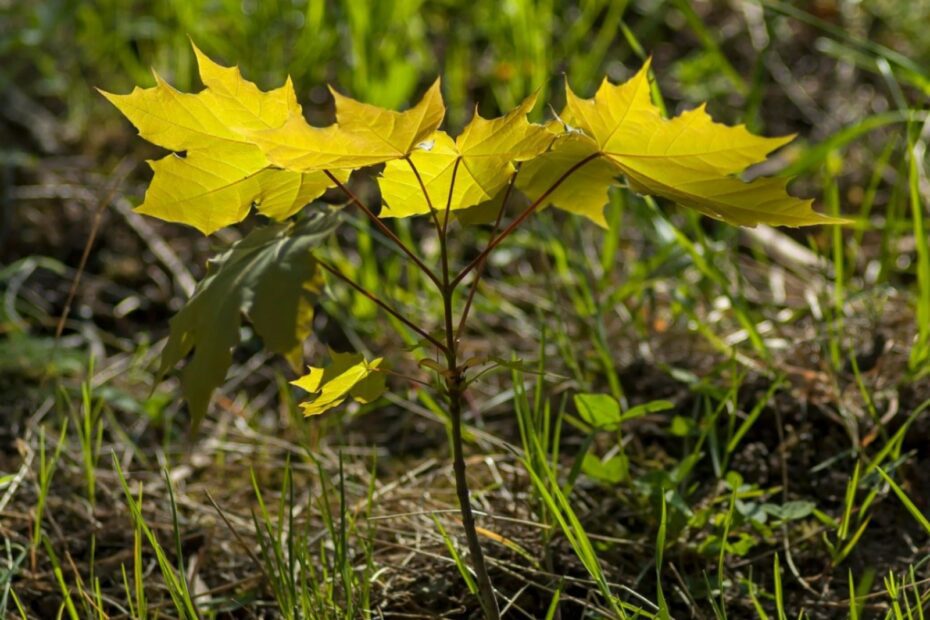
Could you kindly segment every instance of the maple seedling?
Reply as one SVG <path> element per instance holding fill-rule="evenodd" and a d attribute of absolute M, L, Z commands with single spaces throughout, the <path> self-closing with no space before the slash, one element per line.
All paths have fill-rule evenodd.
<path fill-rule="evenodd" d="M 813 212 L 810 201 L 789 196 L 784 178 L 760 178 L 747 183 L 736 176 L 792 139 L 754 136 L 743 127 L 715 123 L 702 106 L 667 120 L 652 101 L 649 61 L 627 82 L 617 85 L 604 81 L 592 99 L 580 98 L 566 85 L 566 105 L 559 117 L 543 125 L 527 121 L 537 99 L 533 95 L 502 117 L 487 119 L 476 113 L 456 138 L 439 129 L 446 115 L 438 79 L 413 108 L 399 112 L 362 103 L 333 91 L 337 122 L 325 127 L 310 126 L 304 118 L 290 79 L 280 88 L 265 93 L 241 76 L 238 68 L 217 65 L 194 46 L 204 87 L 199 93 L 180 93 L 156 75 L 156 86 L 125 95 L 103 94 L 137 127 L 142 138 L 174 152 L 150 164 L 155 173 L 138 212 L 192 226 L 207 235 L 245 219 L 253 208 L 275 222 L 259 227 L 210 261 L 208 272 L 182 310 L 171 321 L 170 334 L 160 359 L 162 375 L 190 356 L 182 372 L 182 388 L 195 428 L 206 414 L 212 393 L 224 381 L 245 315 L 269 350 L 283 354 L 296 369 L 302 365 L 302 344 L 311 332 L 314 302 L 322 292 L 327 274 L 349 285 L 419 335 L 444 361 L 421 364 L 435 372 L 448 403 L 457 493 L 481 606 L 486 618 L 499 618 L 498 606 L 479 543 L 466 482 L 462 435 L 463 396 L 470 364 L 461 360 L 459 344 L 488 255 L 539 209 L 551 206 L 585 217 L 604 229 L 608 190 L 622 179 L 637 193 L 661 197 L 731 224 L 803 226 L 846 222 Z M 408 316 L 313 253 L 340 223 L 340 210 L 311 202 L 333 186 L 346 194 L 346 208 L 358 208 L 433 283 L 444 310 L 438 336 L 422 326 L 429 316 Z M 387 387 L 381 358 L 369 361 L 356 354 L 334 354 L 328 367 L 313 367 L 293 384 L 316 396 L 301 405 L 306 415 L 320 414 L 351 399 L 372 403 Z M 431 266 L 395 234 L 385 220 L 423 215 L 431 219 L 439 246 L 439 266 Z M 472 260 L 456 270 L 448 242 L 451 233 L 477 223 L 493 223 L 491 239 Z M 384 164 L 379 180 L 383 205 L 367 206 L 346 184 L 354 170 Z M 506 223 L 503 214 L 520 193 L 528 205 Z M 459 294 L 468 279 L 464 301 Z"/>

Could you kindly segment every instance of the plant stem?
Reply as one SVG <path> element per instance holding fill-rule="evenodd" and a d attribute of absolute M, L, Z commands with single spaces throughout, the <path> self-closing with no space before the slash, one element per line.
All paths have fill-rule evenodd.
<path fill-rule="evenodd" d="M 532 215 L 543 202 L 566 180 L 576 171 L 589 162 L 601 156 L 601 152 L 595 152 L 575 164 L 567 170 L 541 195 L 518 216 L 499 234 L 490 241 L 487 247 L 453 278 L 451 282 L 453 287 L 459 283 L 474 269 L 484 262 L 489 254 L 528 218 Z"/>
<path fill-rule="evenodd" d="M 328 170 L 323 171 L 336 186 L 349 198 L 351 202 L 358 206 L 380 231 L 395 243 L 438 288 L 442 286 L 440 280 L 432 270 L 424 264 L 420 258 L 377 216 L 364 204 L 358 196 Z"/>
<path fill-rule="evenodd" d="M 317 263 L 326 271 L 349 285 L 361 294 L 373 302 L 386 312 L 394 317 L 410 328 L 426 340 L 445 353 L 447 347 L 434 337 L 407 318 L 399 311 L 395 309 L 391 306 L 331 265 L 321 259 L 316 258 Z"/>
<path fill-rule="evenodd" d="M 436 211 L 432 205 L 431 199 L 418 170 L 409 155 L 404 158 L 411 169 L 417 180 L 421 189 L 421 192 L 426 202 L 429 213 L 436 229 L 437 235 L 440 240 L 444 239 L 444 235 Z"/>
<path fill-rule="evenodd" d="M 437 227 L 441 253 L 441 271 L 442 285 L 440 289 L 443 303 L 444 327 L 446 342 L 444 349 L 447 364 L 446 387 L 449 404 L 455 485 L 472 566 L 476 576 L 477 596 L 486 620 L 500 620 L 500 613 L 477 533 L 474 516 L 471 508 L 464 456 L 462 426 L 463 393 L 465 389 L 465 376 L 457 361 L 458 335 L 454 322 L 453 310 L 456 285 L 450 281 L 450 275 L 447 237 L 449 216 L 456 175 L 460 160 L 457 160 L 453 172 L 442 225 Z M 412 161 L 408 158 L 408 162 L 418 180 L 431 212 L 436 213 L 432 207 L 428 193 L 420 175 Z"/>
<path fill-rule="evenodd" d="M 478 597 L 485 616 L 486 620 L 499 620 L 500 614 L 478 537 L 470 504 L 466 473 L 466 466 L 463 454 L 462 425 L 461 417 L 463 381 L 460 374 L 448 380 L 453 450 L 456 489 L 472 565 L 476 575 L 476 583 L 478 590 Z"/>
<path fill-rule="evenodd" d="M 487 262 L 487 253 L 484 259 L 478 264 L 471 284 L 469 290 L 456 332 L 456 342 L 460 339 L 466 323 L 482 275 Z M 519 162 L 517 168 L 511 177 L 510 181 L 505 192 L 492 229 L 491 238 L 495 238 L 498 230 L 509 199 L 515 184 L 520 168 Z"/>
<path fill-rule="evenodd" d="M 472 566 L 476 575 L 477 595 L 486 620 L 500 620 L 500 614 L 478 537 L 473 513 L 471 508 L 463 450 L 462 423 L 463 394 L 465 387 L 464 370 L 458 366 L 457 355 L 458 341 L 453 315 L 454 297 L 457 285 L 450 277 L 447 233 L 456 174 L 461 160 L 457 160 L 453 169 L 443 220 L 441 225 L 422 177 L 412 160 L 408 156 L 406 160 L 417 180 L 435 224 L 440 248 L 441 271 L 439 289 L 442 298 L 444 319 L 445 345 L 441 348 L 446 356 L 447 369 L 445 383 L 449 406 L 455 485 Z"/>
<path fill-rule="evenodd" d="M 457 172 L 462 161 L 462 157 L 458 157 L 455 162 L 450 183 L 450 188 L 447 200 L 442 227 L 442 234 L 444 237 L 447 235 L 453 192 L 457 175 Z"/>
<path fill-rule="evenodd" d="M 500 620 L 500 614 L 480 543 L 478 537 L 470 501 L 463 450 L 462 425 L 462 415 L 463 393 L 465 388 L 463 371 L 458 367 L 452 313 L 452 300 L 454 288 L 447 286 L 443 293 L 445 316 L 445 327 L 447 340 L 446 349 L 447 367 L 449 372 L 446 382 L 451 428 L 455 485 L 472 566 L 475 572 L 478 598 L 486 620 Z"/>

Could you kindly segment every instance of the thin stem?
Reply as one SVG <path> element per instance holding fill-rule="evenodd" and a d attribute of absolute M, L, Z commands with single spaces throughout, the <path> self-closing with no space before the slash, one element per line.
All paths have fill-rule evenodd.
<path fill-rule="evenodd" d="M 409 155 L 404 158 L 415 176 L 418 182 L 428 208 L 429 213 L 436 229 L 437 235 L 441 240 L 443 236 L 442 228 L 439 222 L 437 214 L 431 203 L 431 199 L 419 172 Z"/>
<path fill-rule="evenodd" d="M 480 280 L 487 262 L 487 255 L 476 268 L 476 272 L 471 284 L 456 332 L 456 341 L 459 340 L 464 329 L 478 286 Z M 517 167 L 510 181 L 503 197 L 501 205 L 498 211 L 497 215 L 491 235 L 493 239 L 499 228 L 506 206 L 516 182 L 517 176 L 521 168 Z"/>
<path fill-rule="evenodd" d="M 406 160 L 417 180 L 437 230 L 437 234 L 440 247 L 442 273 L 441 274 L 443 289 L 449 289 L 449 263 L 447 241 L 447 234 L 449 215 L 457 173 L 461 158 L 457 158 L 454 165 L 442 224 L 440 224 L 437 211 L 432 204 L 430 195 L 420 174 L 409 155 Z"/>
<path fill-rule="evenodd" d="M 455 162 L 453 169 L 445 210 L 442 228 L 442 235 L 445 237 L 447 233 L 453 193 L 457 175 L 457 171 L 462 160 L 459 156 Z"/>
<path fill-rule="evenodd" d="M 349 285 L 357 291 L 421 336 L 442 351 L 446 353 L 446 346 L 437 339 L 405 317 L 402 313 L 392 307 L 388 304 L 334 267 L 321 259 L 317 258 L 317 262 L 323 269 Z"/>
<path fill-rule="evenodd" d="M 454 287 L 466 276 L 481 263 L 486 260 L 488 255 L 529 217 L 533 214 L 540 205 L 566 180 L 576 171 L 589 162 L 600 156 L 600 152 L 596 152 L 581 160 L 575 164 L 559 177 L 554 184 L 550 187 L 531 204 L 499 234 L 489 242 L 488 246 L 460 272 L 450 283 Z"/>
<path fill-rule="evenodd" d="M 450 284 L 450 276 L 448 252 L 448 220 L 457 173 L 461 158 L 458 158 L 454 166 L 448 194 L 443 224 L 440 231 L 440 242 L 442 275 L 444 290 L 443 297 L 449 301 L 445 306 L 447 345 L 451 350 L 454 366 L 456 363 L 455 359 L 458 345 L 457 332 L 452 331 L 452 308 L 456 286 Z"/>
<path fill-rule="evenodd" d="M 474 517 L 470 503 L 466 472 L 466 466 L 463 453 L 462 424 L 462 375 L 458 374 L 447 381 L 449 392 L 449 405 L 452 429 L 453 463 L 456 490 L 461 511 L 462 521 L 471 558 L 471 562 L 477 578 L 478 597 L 486 620 L 500 620 L 500 613 L 485 562 L 483 553 L 477 534 Z"/>
<path fill-rule="evenodd" d="M 378 368 L 377 371 L 387 375 L 393 376 L 419 385 L 426 388 L 432 388 L 433 384 L 411 376 L 384 368 Z"/>
<path fill-rule="evenodd" d="M 462 409 L 465 380 L 463 370 L 458 366 L 457 359 L 455 333 L 453 329 L 453 287 L 446 286 L 443 292 L 443 299 L 446 339 L 446 356 L 448 373 L 446 377 L 446 387 L 449 404 L 455 485 L 471 561 L 476 577 L 479 602 L 487 620 L 500 620 L 500 614 L 478 536 L 473 513 L 471 508 L 464 456 L 462 432 Z"/>
<path fill-rule="evenodd" d="M 365 214 L 378 228 L 383 233 L 397 245 L 438 288 L 441 288 L 441 283 L 439 279 L 433 271 L 423 263 L 421 259 L 379 218 L 343 183 L 328 170 L 323 171 L 336 186 L 346 194 L 350 201 L 360 208 Z"/>
<path fill-rule="evenodd" d="M 446 390 L 449 402 L 455 485 L 472 566 L 475 572 L 478 598 L 486 620 L 500 620 L 500 614 L 477 533 L 474 516 L 471 508 L 464 456 L 462 432 L 462 411 L 465 382 L 464 372 L 458 365 L 456 332 L 454 328 L 453 309 L 454 294 L 456 286 L 450 282 L 449 260 L 447 246 L 447 232 L 448 218 L 459 160 L 457 160 L 450 186 L 443 225 L 439 225 L 436 218 L 437 231 L 441 252 L 441 266 L 442 282 L 440 289 L 443 304 L 445 343 L 444 350 L 448 371 L 445 375 Z M 431 213 L 435 214 L 426 188 L 418 171 L 409 157 L 408 162 L 418 181 Z"/>
<path fill-rule="evenodd" d="M 110 185 L 105 195 L 98 205 L 94 215 L 89 235 L 86 242 L 65 301 L 64 307 L 56 325 L 54 340 L 56 351 L 67 320 L 91 251 L 101 224 L 103 212 L 110 204 L 123 181 L 133 169 L 136 164 L 134 160 L 123 158 L 117 165 L 112 174 Z"/>
<path fill-rule="evenodd" d="M 450 286 L 450 276 L 447 237 L 447 218 L 451 203 L 455 183 L 455 179 L 460 159 L 456 160 L 448 194 L 446 208 L 446 219 L 442 225 L 439 224 L 437 213 L 433 206 L 425 184 L 417 168 L 411 159 L 407 156 L 406 160 L 417 180 L 430 212 L 433 216 L 437 231 L 438 240 L 440 248 L 441 272 L 442 283 L 441 289 L 444 305 L 446 325 L 447 347 L 446 354 L 451 356 L 455 365 L 454 360 L 457 346 L 457 342 L 454 337 L 455 333 L 452 329 L 452 304 L 455 286 Z"/>

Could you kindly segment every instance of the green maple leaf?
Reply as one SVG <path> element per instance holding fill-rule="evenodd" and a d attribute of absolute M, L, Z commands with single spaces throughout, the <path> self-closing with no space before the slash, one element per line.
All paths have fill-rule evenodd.
<path fill-rule="evenodd" d="M 188 303 L 171 319 L 169 337 L 161 358 L 161 375 L 166 373 L 194 351 L 181 375 L 182 389 L 196 427 L 206 413 L 213 391 L 222 384 L 232 360 L 232 350 L 239 342 L 242 314 L 246 315 L 268 349 L 286 356 L 294 368 L 301 366 L 301 344 L 311 331 L 314 303 L 323 288 L 323 279 L 318 264 L 310 252 L 332 233 L 338 224 L 338 214 L 328 212 L 294 223 L 274 224 L 257 229 L 210 261 L 207 276 L 200 282 Z"/>

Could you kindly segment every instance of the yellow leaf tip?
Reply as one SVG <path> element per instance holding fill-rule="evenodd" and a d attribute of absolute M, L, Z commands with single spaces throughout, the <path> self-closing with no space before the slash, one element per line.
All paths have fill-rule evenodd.
<path fill-rule="evenodd" d="M 151 70 L 153 76 L 156 82 L 156 86 L 161 86 L 170 87 L 170 85 L 158 72 L 153 66 Z"/>
<path fill-rule="evenodd" d="M 115 105 L 116 105 L 116 100 L 121 97 L 123 97 L 126 95 L 121 95 L 104 90 L 98 86 L 93 88 L 102 96 Z"/>
<path fill-rule="evenodd" d="M 210 65 L 216 64 L 213 60 L 196 45 L 191 38 L 190 42 L 198 64 L 199 69 L 202 71 L 205 65 L 209 66 Z"/>

